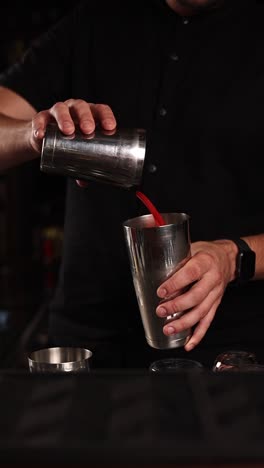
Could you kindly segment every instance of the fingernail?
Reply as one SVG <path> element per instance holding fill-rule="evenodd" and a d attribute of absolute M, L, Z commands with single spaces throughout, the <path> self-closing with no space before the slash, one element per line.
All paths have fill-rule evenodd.
<path fill-rule="evenodd" d="M 82 128 L 86 130 L 86 131 L 93 132 L 94 130 L 94 124 L 92 122 L 88 121 L 84 121 L 83 123 L 82 121 Z"/>
<path fill-rule="evenodd" d="M 159 297 L 163 298 L 166 297 L 167 293 L 166 289 L 164 288 L 162 288 L 158 290 L 158 293 Z"/>
<path fill-rule="evenodd" d="M 169 335 L 174 334 L 176 332 L 174 328 L 170 326 L 171 327 L 167 327 L 166 330 Z"/>
<path fill-rule="evenodd" d="M 63 122 L 63 129 L 66 130 L 74 130 L 74 127 L 72 123 L 70 122 Z"/>
<path fill-rule="evenodd" d="M 111 119 L 108 118 L 104 120 L 103 121 L 104 126 L 111 127 L 111 129 L 114 128 L 115 124 L 115 122 Z"/>
<path fill-rule="evenodd" d="M 163 317 L 165 317 L 167 314 L 167 312 L 165 308 L 163 307 L 161 307 L 157 309 L 158 314 Z"/>
<path fill-rule="evenodd" d="M 39 129 L 36 129 L 34 132 L 34 136 L 37 137 L 38 137 L 39 133 Z"/>
<path fill-rule="evenodd" d="M 186 344 L 185 348 L 188 352 L 189 351 L 193 349 L 195 345 L 192 343 L 187 343 L 189 344 Z"/>

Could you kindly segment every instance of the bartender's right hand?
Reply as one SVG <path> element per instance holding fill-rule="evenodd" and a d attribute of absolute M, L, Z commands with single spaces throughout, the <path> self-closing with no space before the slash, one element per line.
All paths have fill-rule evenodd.
<path fill-rule="evenodd" d="M 56 122 L 61 132 L 67 135 L 73 134 L 75 130 L 75 125 L 78 125 L 81 131 L 86 135 L 92 134 L 94 132 L 96 125 L 100 125 L 104 130 L 111 131 L 116 128 L 116 119 L 109 105 L 89 103 L 81 99 L 69 99 L 63 102 L 57 102 L 49 109 L 41 111 L 35 115 L 32 121 L 32 129 L 33 139 L 32 146 L 36 146 L 38 150 L 40 149 L 42 140 L 44 137 L 47 125 L 51 122 Z M 86 182 L 77 180 L 79 186 L 87 186 Z"/>
<path fill-rule="evenodd" d="M 97 124 L 98 124 L 104 129 L 110 131 L 115 129 L 116 125 L 116 120 L 110 106 L 103 104 L 96 104 L 88 103 L 81 99 L 68 99 L 68 100 L 54 104 L 50 109 L 41 111 L 35 115 L 32 121 L 32 125 L 34 136 L 37 139 L 41 140 L 44 136 L 47 125 L 52 121 L 57 123 L 60 130 L 66 135 L 70 135 L 74 133 L 76 123 L 84 134 L 89 134 L 93 133 Z"/>

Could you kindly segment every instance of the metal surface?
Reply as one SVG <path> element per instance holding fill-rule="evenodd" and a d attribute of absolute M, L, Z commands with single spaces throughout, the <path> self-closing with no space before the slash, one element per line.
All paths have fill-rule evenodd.
<path fill-rule="evenodd" d="M 191 334 L 190 329 L 166 337 L 163 332 L 163 328 L 165 324 L 182 316 L 184 312 L 176 313 L 166 318 L 161 318 L 156 315 L 155 309 L 161 301 L 158 297 L 156 292 L 158 287 L 184 264 L 190 256 L 189 215 L 182 213 L 166 213 L 162 215 L 168 224 L 158 227 L 156 226 L 152 215 L 148 215 L 142 216 L 125 221 L 123 225 L 125 237 L 130 263 L 133 280 L 139 307 L 147 341 L 150 346 L 158 349 L 177 348 L 185 345 Z"/>
<path fill-rule="evenodd" d="M 146 146 L 145 135 L 145 130 L 141 129 L 118 129 L 114 132 L 107 132 L 97 128 L 93 134 L 86 136 L 77 128 L 75 134 L 71 136 L 64 135 L 55 124 L 48 125 L 42 146 L 40 168 L 44 172 L 65 175 L 78 179 L 92 181 L 102 182 L 126 188 L 140 185 L 144 163 Z"/>
<path fill-rule="evenodd" d="M 90 368 L 89 361 L 92 356 L 92 352 L 89 350 L 84 348 L 62 347 L 54 347 L 52 348 L 47 348 L 38 350 L 31 353 L 28 357 L 29 369 L 31 373 L 44 372 L 50 373 L 63 372 L 82 372 L 89 371 Z"/>

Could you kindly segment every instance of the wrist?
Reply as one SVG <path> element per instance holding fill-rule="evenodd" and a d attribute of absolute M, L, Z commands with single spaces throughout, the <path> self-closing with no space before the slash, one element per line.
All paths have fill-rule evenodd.
<path fill-rule="evenodd" d="M 238 247 L 232 240 L 228 239 L 223 239 L 215 241 L 221 247 L 225 253 L 227 260 L 227 273 L 228 283 L 229 283 L 233 282 L 236 278 L 237 263 Z"/>
<path fill-rule="evenodd" d="M 251 248 L 249 244 L 246 239 L 240 238 L 232 238 L 231 241 L 236 245 L 237 249 L 236 264 L 235 277 L 232 282 L 232 284 L 244 284 L 251 280 L 255 276 L 256 258 L 256 254 Z"/>
<path fill-rule="evenodd" d="M 32 159 L 36 158 L 40 156 L 42 143 L 42 140 L 41 140 L 35 136 L 32 128 L 32 124 L 31 122 L 27 122 L 24 131 L 24 136 L 25 140 L 24 143 L 26 146 L 27 150 L 27 154 L 28 154 L 30 159 Z"/>

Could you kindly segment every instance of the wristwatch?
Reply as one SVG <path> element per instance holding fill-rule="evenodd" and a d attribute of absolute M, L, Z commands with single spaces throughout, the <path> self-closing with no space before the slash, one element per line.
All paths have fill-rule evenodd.
<path fill-rule="evenodd" d="M 254 251 L 250 248 L 246 241 L 240 238 L 233 238 L 229 239 L 236 244 L 238 248 L 238 252 L 236 260 L 236 270 L 235 275 L 236 275 L 235 279 L 230 284 L 242 284 L 250 280 L 254 276 L 255 272 L 256 255 Z"/>

